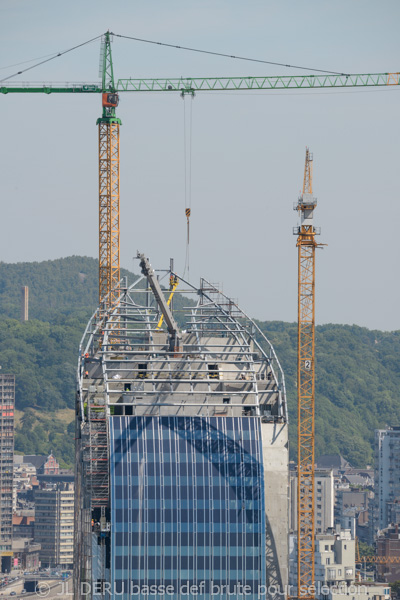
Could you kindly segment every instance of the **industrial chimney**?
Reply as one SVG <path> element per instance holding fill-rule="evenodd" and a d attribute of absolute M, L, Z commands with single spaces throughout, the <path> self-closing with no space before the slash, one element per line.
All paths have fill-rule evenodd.
<path fill-rule="evenodd" d="M 27 286 L 22 286 L 21 289 L 21 321 L 24 322 L 29 320 L 29 287 Z"/>

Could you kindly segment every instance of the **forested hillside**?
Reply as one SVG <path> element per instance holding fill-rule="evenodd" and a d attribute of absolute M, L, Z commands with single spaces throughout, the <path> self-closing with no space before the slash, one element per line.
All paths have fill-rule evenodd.
<path fill-rule="evenodd" d="M 66 315 L 78 313 L 88 315 L 94 311 L 97 305 L 98 291 L 98 265 L 97 260 L 87 257 L 74 256 L 51 261 L 12 264 L 0 263 L 0 317 L 20 319 L 21 295 L 21 286 L 29 286 L 29 319 L 37 319 L 50 322 L 57 319 L 62 314 Z"/>
<path fill-rule="evenodd" d="M 374 331 L 355 326 L 329 324 L 316 327 L 316 455 L 340 453 L 355 466 L 364 466 L 373 462 L 372 446 L 375 429 L 390 425 L 400 425 L 400 331 L 392 332 Z M 296 439 L 297 416 L 296 405 L 297 325 L 279 322 L 267 322 L 258 324 L 273 344 L 285 373 L 289 407 L 292 457 L 295 453 L 294 443 Z"/>
<path fill-rule="evenodd" d="M 16 450 L 26 453 L 40 453 L 53 452 L 67 464 L 73 463 L 73 425 L 74 387 L 78 345 L 88 319 L 97 304 L 97 260 L 75 256 L 41 263 L 0 264 L 0 363 L 3 373 L 13 373 L 16 377 L 16 396 L 17 418 Z M 317 375 L 316 380 L 316 454 L 339 452 L 354 465 L 363 466 L 372 462 L 373 429 L 387 425 L 400 425 L 400 332 L 381 332 L 355 326 L 325 325 L 317 327 L 316 340 Z M 292 457 L 295 457 L 296 417 L 296 323 L 260 322 L 260 327 L 273 344 L 285 373 L 289 405 Z M 20 323 L 20 287 L 28 284 L 30 299 L 30 322 Z"/>

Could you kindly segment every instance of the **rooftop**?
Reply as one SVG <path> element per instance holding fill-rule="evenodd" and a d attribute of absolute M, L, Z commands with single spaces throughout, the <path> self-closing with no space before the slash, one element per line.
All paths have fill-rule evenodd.
<path fill-rule="evenodd" d="M 149 276 L 142 275 L 131 287 L 122 282 L 118 304 L 109 314 L 107 321 L 102 320 L 101 308 L 92 316 L 82 341 L 80 366 L 81 416 L 83 421 L 89 408 L 99 414 L 106 409 L 109 415 L 191 415 L 262 416 L 268 420 L 287 420 L 287 412 L 283 374 L 273 348 L 256 324 L 239 307 L 212 284 L 202 278 L 200 288 L 195 288 L 174 273 L 164 272 L 164 276 L 179 284 L 179 295 L 170 295 L 168 307 L 162 292 L 153 289 Z"/>

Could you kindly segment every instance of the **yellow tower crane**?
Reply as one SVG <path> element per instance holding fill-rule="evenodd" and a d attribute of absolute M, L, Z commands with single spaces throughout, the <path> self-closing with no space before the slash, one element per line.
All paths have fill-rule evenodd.
<path fill-rule="evenodd" d="M 301 224 L 293 230 L 297 236 L 298 260 L 298 365 L 297 380 L 298 402 L 298 456 L 297 501 L 298 530 L 297 547 L 298 551 L 297 562 L 297 597 L 303 599 L 313 599 L 314 571 L 314 420 L 315 394 L 315 249 L 318 245 L 315 239 L 318 232 L 313 224 L 313 213 L 317 203 L 312 190 L 312 164 L 313 158 L 307 147 L 306 152 L 303 191 L 295 208 L 301 216 Z"/>
<path fill-rule="evenodd" d="M 115 112 L 119 99 L 115 89 L 111 49 L 110 33 L 108 31 L 103 37 L 100 61 L 100 66 L 102 78 L 102 97 L 103 115 L 97 121 L 99 128 L 99 303 L 102 311 L 114 305 L 117 299 L 118 293 L 115 288 L 120 279 L 120 143 L 119 138 L 121 121 L 116 116 Z"/>

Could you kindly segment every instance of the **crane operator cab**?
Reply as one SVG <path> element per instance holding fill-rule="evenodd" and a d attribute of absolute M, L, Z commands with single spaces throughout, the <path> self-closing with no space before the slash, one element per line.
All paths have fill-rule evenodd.
<path fill-rule="evenodd" d="M 117 93 L 103 92 L 102 97 L 102 105 L 103 107 L 112 108 L 117 107 L 119 102 L 119 97 Z"/>

